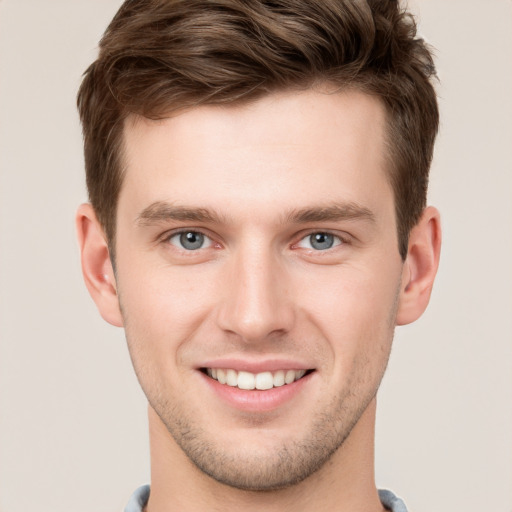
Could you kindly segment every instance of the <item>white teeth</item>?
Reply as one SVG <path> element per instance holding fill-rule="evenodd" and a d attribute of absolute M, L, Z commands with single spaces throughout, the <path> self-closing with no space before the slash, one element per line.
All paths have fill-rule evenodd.
<path fill-rule="evenodd" d="M 237 374 L 236 370 L 228 369 L 226 373 L 226 383 L 230 386 L 237 386 L 238 382 Z"/>
<path fill-rule="evenodd" d="M 275 372 L 263 372 L 256 374 L 244 371 L 237 371 L 233 369 L 207 368 L 206 371 L 207 375 L 216 380 L 220 383 L 246 390 L 266 390 L 292 383 L 305 375 L 306 370 L 279 370 Z"/>
<path fill-rule="evenodd" d="M 256 375 L 256 383 L 255 385 L 256 389 L 260 390 L 264 390 L 271 389 L 273 386 L 273 377 L 271 373 L 272 372 L 264 372 Z"/>
<path fill-rule="evenodd" d="M 222 384 L 226 384 L 227 381 L 226 376 L 225 370 L 221 369 L 217 369 L 217 380 Z"/>
<path fill-rule="evenodd" d="M 253 390 L 255 387 L 255 378 L 254 374 L 248 372 L 240 371 L 238 374 L 238 386 L 240 389 L 249 390 Z"/>
<path fill-rule="evenodd" d="M 285 382 L 286 384 L 290 384 L 295 381 L 295 371 L 293 370 L 288 370 L 286 373 L 285 378 Z"/>
<path fill-rule="evenodd" d="M 283 370 L 278 370 L 280 371 L 275 372 L 273 376 L 273 386 L 275 387 L 279 387 L 284 385 L 285 383 L 285 374 Z"/>

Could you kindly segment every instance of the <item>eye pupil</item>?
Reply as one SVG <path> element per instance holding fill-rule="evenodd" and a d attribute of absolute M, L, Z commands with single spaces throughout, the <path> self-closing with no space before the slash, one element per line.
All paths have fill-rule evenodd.
<path fill-rule="evenodd" d="M 201 248 L 204 242 L 204 235 L 198 232 L 187 232 L 180 235 L 180 243 L 182 247 L 188 250 L 193 250 Z"/>
<path fill-rule="evenodd" d="M 324 250 L 328 249 L 332 247 L 334 243 L 334 236 L 330 234 L 326 233 L 315 233 L 310 236 L 310 243 L 313 248 L 319 250 Z"/>

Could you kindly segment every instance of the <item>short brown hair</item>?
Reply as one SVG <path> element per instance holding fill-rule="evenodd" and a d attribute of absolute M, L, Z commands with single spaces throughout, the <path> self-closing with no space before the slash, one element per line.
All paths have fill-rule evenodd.
<path fill-rule="evenodd" d="M 428 176 L 439 119 L 436 95 L 430 79 L 436 75 L 431 54 L 424 42 L 416 36 L 416 26 L 412 16 L 400 8 L 397 0 L 126 0 L 101 38 L 99 57 L 86 71 L 78 95 L 78 107 L 83 127 L 87 184 L 90 200 L 113 250 L 117 203 L 122 184 L 122 144 L 124 120 L 131 114 L 160 119 L 175 110 L 202 104 L 226 104 L 247 101 L 278 90 L 310 87 L 317 83 L 329 83 L 340 89 L 354 88 L 379 97 L 387 109 L 387 140 L 390 178 L 394 193 L 400 255 L 406 258 L 409 232 L 417 222 L 426 204 Z"/>

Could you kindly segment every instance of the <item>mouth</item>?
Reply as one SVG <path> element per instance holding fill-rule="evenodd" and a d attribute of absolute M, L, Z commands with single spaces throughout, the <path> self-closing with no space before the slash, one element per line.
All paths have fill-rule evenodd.
<path fill-rule="evenodd" d="M 291 384 L 303 378 L 315 370 L 306 370 L 302 369 L 298 370 L 289 369 L 287 370 L 267 371 L 257 373 L 253 373 L 245 371 L 238 371 L 234 369 L 216 368 L 201 368 L 201 371 L 210 378 L 224 385 L 244 390 L 267 390 Z"/>

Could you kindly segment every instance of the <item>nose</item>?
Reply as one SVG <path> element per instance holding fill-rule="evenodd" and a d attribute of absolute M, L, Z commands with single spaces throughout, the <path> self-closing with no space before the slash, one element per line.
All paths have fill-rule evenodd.
<path fill-rule="evenodd" d="M 218 323 L 220 328 L 226 332 L 235 334 L 246 343 L 263 341 L 289 332 L 294 322 L 294 313 L 286 272 L 280 263 L 279 258 L 270 251 L 258 250 L 253 246 L 239 251 L 233 257 L 226 271 L 227 275 L 222 295 L 223 299 L 218 310 Z"/>

